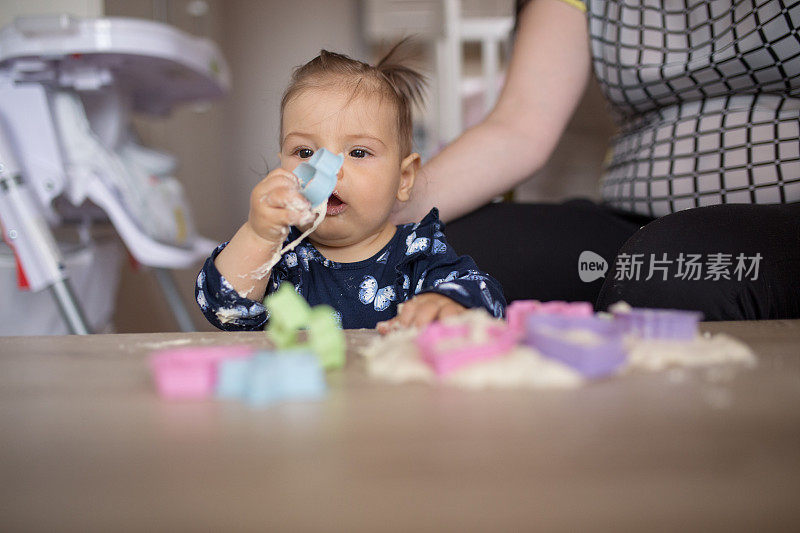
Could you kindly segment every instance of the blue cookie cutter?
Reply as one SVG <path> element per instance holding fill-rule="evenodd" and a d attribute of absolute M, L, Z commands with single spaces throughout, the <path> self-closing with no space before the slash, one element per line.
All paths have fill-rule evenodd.
<path fill-rule="evenodd" d="M 246 384 L 253 365 L 252 358 L 231 358 L 220 362 L 217 368 L 216 397 L 222 399 L 237 399 L 243 397 L 247 389 Z"/>
<path fill-rule="evenodd" d="M 306 350 L 296 349 L 277 351 L 261 351 L 250 357 L 224 360 L 218 368 L 216 396 L 221 399 L 238 399 L 247 401 L 251 406 L 260 407 L 287 401 L 314 400 L 323 398 L 327 389 L 323 370 L 316 355 Z"/>
<path fill-rule="evenodd" d="M 301 181 L 301 192 L 309 201 L 315 207 L 327 200 L 334 190 L 337 182 L 337 176 L 345 157 L 341 154 L 334 154 L 322 147 L 314 153 L 308 160 L 301 163 L 293 170 L 293 174 Z"/>
<path fill-rule="evenodd" d="M 251 406 L 258 407 L 286 401 L 311 400 L 321 399 L 325 394 L 327 389 L 323 371 L 316 356 L 310 352 L 302 350 L 285 350 L 280 352 L 263 352 L 255 355 L 253 359 L 253 365 L 248 376 L 244 393 L 245 398 Z"/>

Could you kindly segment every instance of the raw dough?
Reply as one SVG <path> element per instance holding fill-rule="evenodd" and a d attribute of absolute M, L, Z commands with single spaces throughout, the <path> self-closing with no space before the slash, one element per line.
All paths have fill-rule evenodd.
<path fill-rule="evenodd" d="M 241 317 L 241 309 L 235 308 L 219 308 L 215 313 L 216 317 L 222 324 L 233 323 L 237 323 Z"/>
<path fill-rule="evenodd" d="M 466 388 L 568 388 L 580 386 L 584 381 L 576 372 L 561 363 L 545 358 L 536 351 L 525 346 L 517 346 L 507 354 L 460 368 L 441 380 L 445 384 Z M 419 332 L 415 327 L 392 332 L 382 337 L 378 337 L 360 351 L 366 359 L 368 371 L 371 376 L 395 383 L 414 382 L 434 383 L 438 380 L 430 367 L 423 362 L 414 340 Z M 446 320 L 447 324 L 468 324 L 471 331 L 484 331 L 488 325 L 495 325 L 499 322 L 483 310 L 472 310 Z M 481 334 L 476 333 L 473 338 L 481 339 Z"/>
<path fill-rule="evenodd" d="M 727 364 L 739 364 L 753 368 L 756 364 L 756 358 L 750 348 L 740 341 L 724 334 L 716 335 L 700 335 L 690 341 L 645 340 L 630 336 L 626 337 L 624 344 L 629 356 L 627 368 L 656 371 L 671 367 L 706 367 Z"/>
<path fill-rule="evenodd" d="M 524 345 L 519 345 L 504 355 L 465 366 L 440 379 L 443 384 L 465 388 L 567 388 L 580 386 L 586 380 L 569 367 L 542 355 L 537 351 Z M 644 340 L 628 335 L 623 342 L 630 358 L 621 373 L 637 370 L 660 371 L 668 368 L 695 367 L 724 368 L 732 365 L 755 366 L 756 358 L 752 351 L 742 342 L 723 334 L 713 335 L 698 335 L 693 341 L 666 341 Z M 429 366 L 422 360 L 415 342 L 419 330 L 411 328 L 395 331 L 374 339 L 360 351 L 366 360 L 368 372 L 373 377 L 395 383 L 418 382 L 434 384 L 440 381 Z M 490 325 L 497 325 L 498 321 L 482 310 L 471 310 L 445 320 L 449 325 L 466 324 L 470 327 L 470 337 L 474 342 L 482 339 L 481 333 Z"/>

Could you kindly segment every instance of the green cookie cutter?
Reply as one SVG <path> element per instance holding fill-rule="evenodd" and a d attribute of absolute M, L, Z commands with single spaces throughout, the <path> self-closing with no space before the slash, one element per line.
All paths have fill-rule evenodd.
<path fill-rule="evenodd" d="M 265 297 L 264 302 L 270 316 L 266 329 L 266 333 L 278 349 L 306 348 L 314 352 L 323 368 L 330 370 L 343 367 L 345 363 L 346 342 L 344 333 L 337 320 L 334 309 L 327 305 L 310 306 L 302 296 L 298 294 L 290 283 L 283 283 L 278 290 Z M 306 342 L 299 341 L 299 331 L 306 329 Z"/>

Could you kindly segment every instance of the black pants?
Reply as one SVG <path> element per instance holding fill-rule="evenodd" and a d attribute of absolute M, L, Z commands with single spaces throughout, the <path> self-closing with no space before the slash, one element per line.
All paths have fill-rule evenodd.
<path fill-rule="evenodd" d="M 502 282 L 508 302 L 521 299 L 591 301 L 599 311 L 620 300 L 639 307 L 701 310 L 708 320 L 735 320 L 800 318 L 800 204 L 758 205 L 733 204 L 695 208 L 656 219 L 626 214 L 586 200 L 573 200 L 560 204 L 490 204 L 447 225 L 447 239 L 458 253 L 471 255 L 479 266 Z"/>

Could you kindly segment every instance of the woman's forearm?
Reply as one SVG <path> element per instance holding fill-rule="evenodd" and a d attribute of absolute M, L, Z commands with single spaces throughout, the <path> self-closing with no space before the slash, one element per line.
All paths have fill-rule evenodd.
<path fill-rule="evenodd" d="M 528 145 L 525 137 L 518 136 L 512 126 L 489 117 L 485 121 L 465 132 L 439 154 L 423 166 L 412 192 L 412 198 L 403 214 L 404 222 L 420 220 L 433 206 L 439 207 L 442 220 L 451 220 L 485 203 L 491 198 L 504 193 L 538 169 L 547 157 Z"/>
<path fill-rule="evenodd" d="M 438 206 L 443 220 L 450 220 L 476 208 L 517 185 L 537 170 L 547 161 L 579 101 L 588 80 L 589 66 L 588 32 L 584 14 L 579 10 L 559 0 L 537 0 L 526 6 L 520 14 L 518 31 L 505 85 L 495 107 L 483 122 L 467 131 L 423 166 L 410 200 L 393 215 L 395 222 L 400 223 L 419 220 L 432 206 Z"/>

